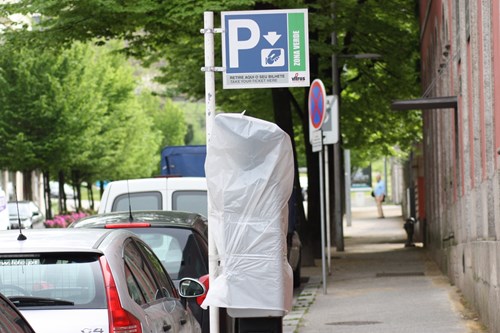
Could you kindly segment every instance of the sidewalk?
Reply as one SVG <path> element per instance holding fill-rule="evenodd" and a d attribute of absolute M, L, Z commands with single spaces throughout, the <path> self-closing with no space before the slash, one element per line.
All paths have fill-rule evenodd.
<path fill-rule="evenodd" d="M 348 227 L 344 224 L 345 252 L 332 251 L 332 274 L 327 276 L 326 291 L 325 295 L 322 280 L 322 262 L 318 260 L 315 267 L 302 267 L 302 277 L 306 282 L 301 290 L 296 291 L 293 310 L 283 319 L 283 333 L 318 333 L 322 332 L 351 333 L 481 333 L 488 332 L 483 329 L 475 316 L 463 306 L 456 288 L 450 285 L 449 281 L 427 257 L 424 249 L 420 245 L 413 248 L 405 248 L 406 234 L 404 230 L 400 206 L 384 206 L 385 219 L 377 219 L 376 207 L 353 208 L 352 226 Z"/>

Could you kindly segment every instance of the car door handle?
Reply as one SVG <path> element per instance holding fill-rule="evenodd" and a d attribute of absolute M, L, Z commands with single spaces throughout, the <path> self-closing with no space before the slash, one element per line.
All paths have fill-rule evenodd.
<path fill-rule="evenodd" d="M 182 325 L 185 325 L 187 322 L 188 321 L 184 318 L 183 317 L 180 321 L 181 326 Z"/>
<path fill-rule="evenodd" d="M 170 330 L 171 330 L 172 326 L 166 323 L 164 323 L 163 326 L 163 331 L 166 332 Z"/>

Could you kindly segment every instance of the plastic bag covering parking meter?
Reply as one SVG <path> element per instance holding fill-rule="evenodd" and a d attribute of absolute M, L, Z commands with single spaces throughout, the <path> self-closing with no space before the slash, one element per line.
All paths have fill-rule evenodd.
<path fill-rule="evenodd" d="M 286 238 L 288 214 L 288 203 L 293 187 L 294 168 L 291 142 L 288 134 L 272 123 L 240 114 L 218 114 L 214 120 L 205 166 L 209 198 L 209 231 L 214 239 L 220 263 L 202 307 L 213 306 L 228 308 L 228 312 L 234 317 L 282 316 L 291 309 L 293 296 L 293 275 L 286 256 Z"/>

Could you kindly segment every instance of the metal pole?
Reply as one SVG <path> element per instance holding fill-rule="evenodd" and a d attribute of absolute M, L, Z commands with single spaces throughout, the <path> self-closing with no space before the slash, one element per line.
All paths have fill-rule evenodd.
<path fill-rule="evenodd" d="M 346 208 L 345 206 L 346 212 L 346 225 L 348 226 L 352 226 L 351 202 L 351 195 L 350 191 L 351 187 L 351 175 L 350 150 L 345 149 L 347 150 L 344 150 L 344 159 L 345 181 L 345 200 Z"/>
<path fill-rule="evenodd" d="M 205 60 L 205 90 L 206 112 L 206 135 L 207 149 L 208 149 L 211 136 L 212 127 L 215 116 L 215 78 L 214 65 L 215 61 L 214 50 L 214 16 L 213 12 L 204 12 L 204 38 Z M 209 284 L 212 284 L 215 277 L 215 273 L 217 268 L 218 257 L 214 239 L 210 232 L 208 234 L 209 258 Z M 209 306 L 210 322 L 210 333 L 217 333 L 220 331 L 219 322 L 219 307 Z M 210 204 L 208 205 L 209 226 L 210 224 L 211 209 Z M 208 191 L 208 197 L 211 195 Z"/>
<path fill-rule="evenodd" d="M 325 174 L 325 180 L 324 184 L 325 188 L 325 198 L 326 206 L 325 204 L 326 222 L 326 236 L 327 258 L 327 262 L 328 274 L 331 275 L 331 236 L 330 213 L 330 202 L 329 197 L 330 199 L 329 190 L 329 168 L 328 151 L 323 149 L 321 154 L 324 154 Z"/>
<path fill-rule="evenodd" d="M 207 145 L 210 140 L 212 126 L 215 116 L 215 64 L 214 47 L 214 16 L 213 12 L 204 12 L 204 37 L 205 59 L 205 86 L 206 94 L 205 92 L 206 108 L 206 137 Z"/>
<path fill-rule="evenodd" d="M 323 142 L 321 142 L 321 150 L 319 153 L 319 165 L 320 197 L 320 210 L 321 232 L 321 245 L 322 267 L 323 293 L 327 295 L 326 279 L 326 275 L 325 252 L 325 217 L 324 211 L 325 205 L 324 194 L 323 159 L 323 153 L 324 149 Z M 323 135 L 321 132 L 321 141 L 323 141 Z"/>
<path fill-rule="evenodd" d="M 336 245 L 337 251 L 344 251 L 343 225 L 342 216 L 342 211 L 341 188 L 341 173 L 340 166 L 341 168 L 340 158 L 342 153 L 341 151 L 340 144 L 336 143 L 334 146 L 334 198 L 335 216 L 335 235 Z"/>
<path fill-rule="evenodd" d="M 383 181 L 385 182 L 386 196 L 388 196 L 389 192 L 388 187 L 387 170 L 387 156 L 384 156 L 384 177 Z M 392 196 L 391 197 L 392 199 Z"/>
<path fill-rule="evenodd" d="M 333 145 L 334 169 L 334 199 L 335 233 L 335 242 L 337 251 L 344 251 L 343 227 L 342 216 L 341 186 L 340 184 L 341 180 L 340 163 L 341 155 L 340 140 L 341 138 L 340 125 L 339 121 L 339 141 Z M 334 52 L 332 55 L 332 83 L 333 95 L 337 96 L 339 104 L 339 120 L 340 118 L 340 108 L 341 104 L 340 95 L 340 85 L 338 71 L 337 56 Z M 337 36 L 334 30 L 331 35 L 331 42 L 334 47 L 337 45 Z M 333 13 L 333 19 L 335 19 L 335 15 Z M 331 5 L 334 7 L 334 3 Z"/>

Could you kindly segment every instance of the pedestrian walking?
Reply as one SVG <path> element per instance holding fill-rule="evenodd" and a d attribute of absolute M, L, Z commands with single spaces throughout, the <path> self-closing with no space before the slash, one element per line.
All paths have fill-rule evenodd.
<path fill-rule="evenodd" d="M 380 173 L 376 173 L 376 180 L 377 182 L 373 191 L 372 190 L 372 195 L 374 198 L 376 203 L 378 215 L 378 218 L 383 218 L 385 217 L 383 211 L 382 204 L 385 200 L 385 196 L 386 194 L 385 189 L 385 185 L 384 181 L 383 181 Z"/>

